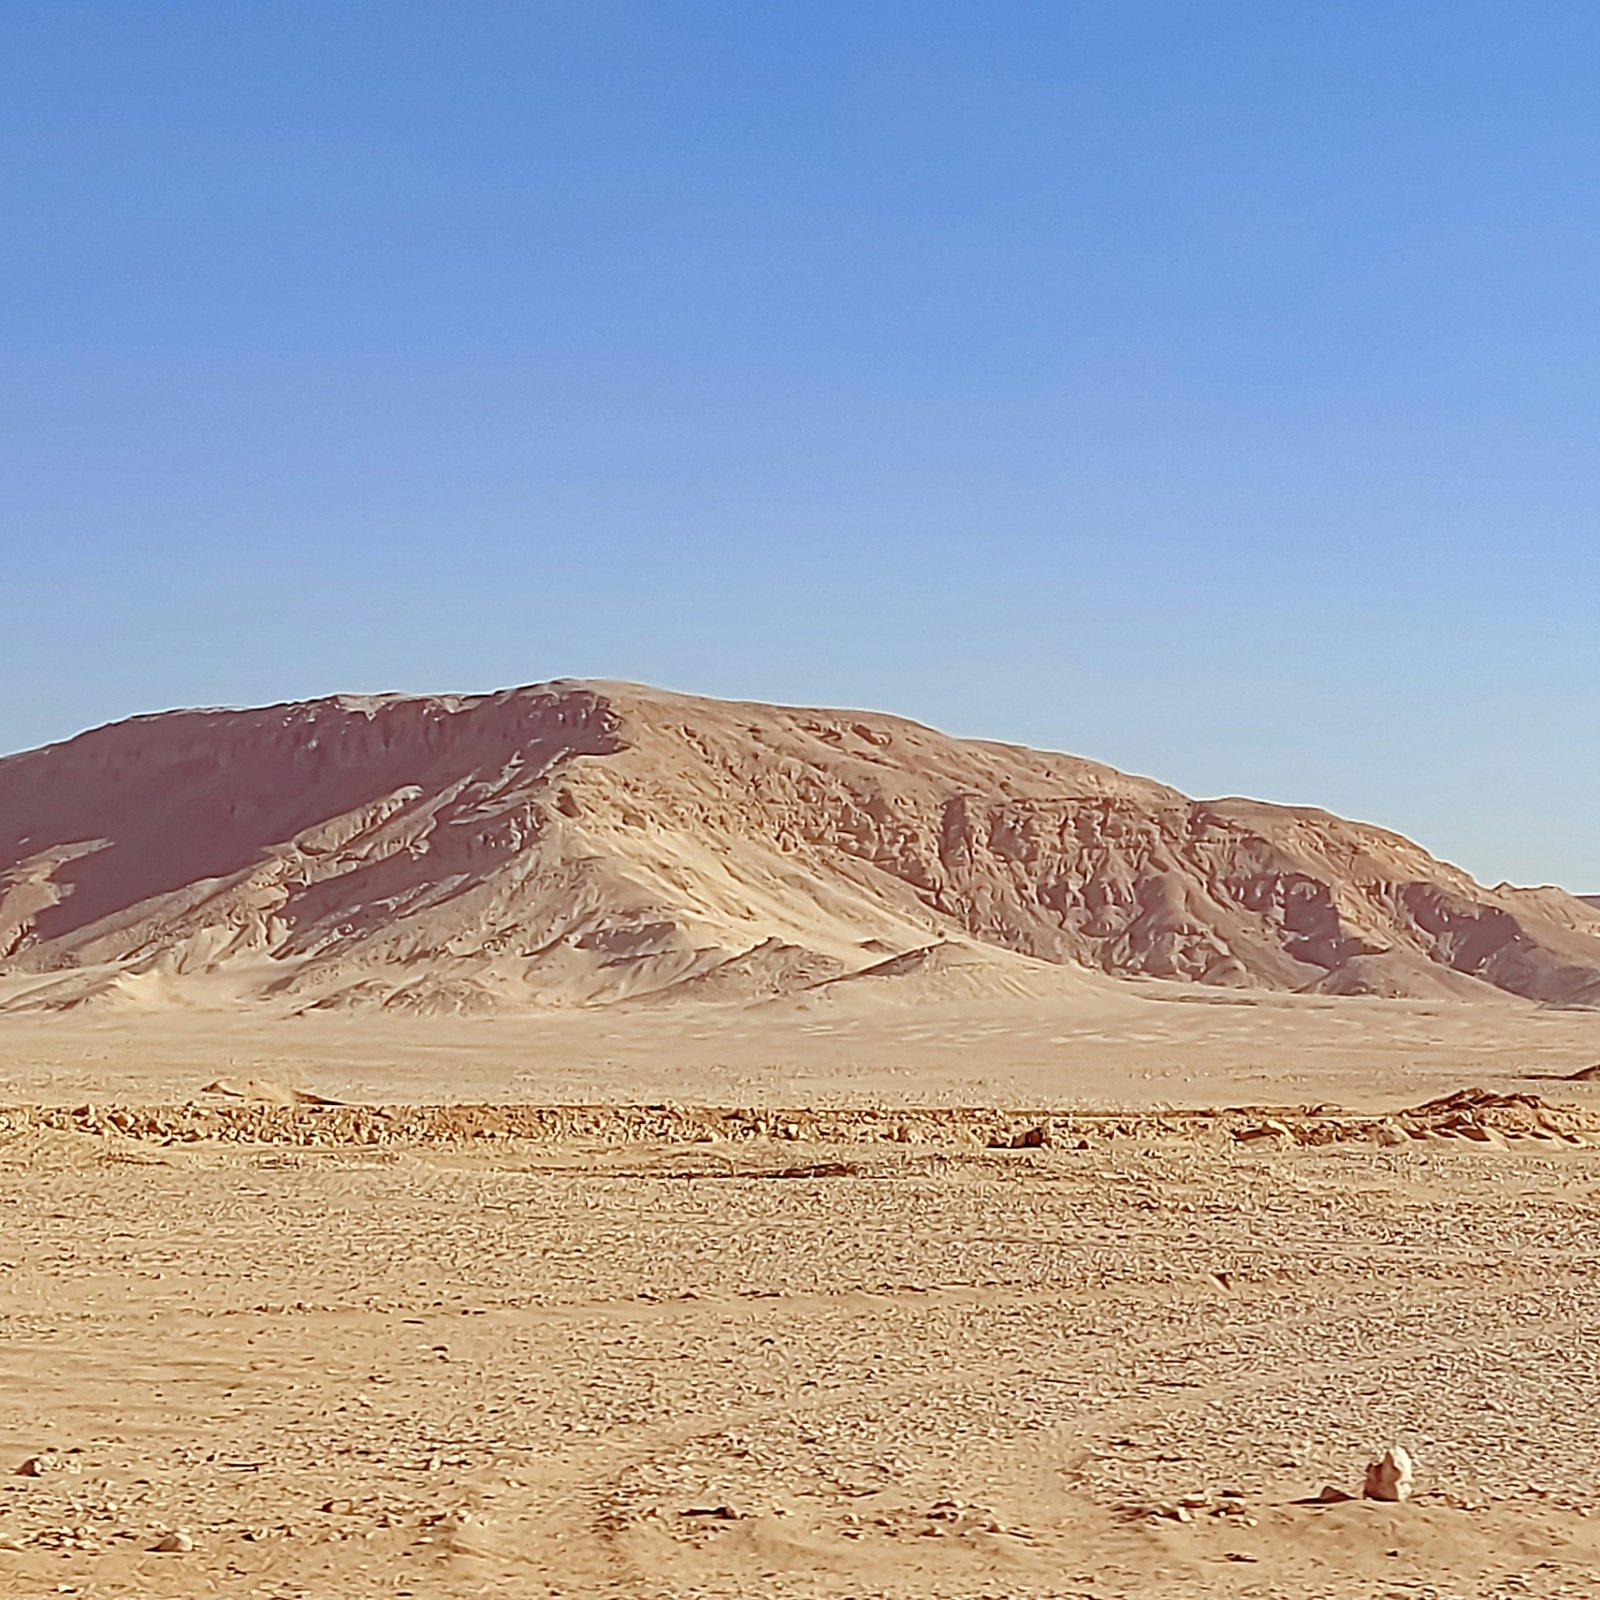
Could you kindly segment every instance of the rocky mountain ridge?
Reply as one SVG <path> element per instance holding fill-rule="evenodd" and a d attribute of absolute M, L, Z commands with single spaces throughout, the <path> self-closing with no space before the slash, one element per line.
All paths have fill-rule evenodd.
<path fill-rule="evenodd" d="M 1398 835 L 1321 812 L 1238 799 L 1203 801 L 1079 757 L 951 738 L 894 716 L 704 700 L 630 685 L 563 681 L 479 696 L 345 696 L 245 711 L 181 711 L 136 718 L 0 761 L 0 1004 L 26 1008 L 256 1001 L 290 1010 L 359 1007 L 425 1012 L 550 1005 L 884 995 L 1047 996 L 1116 978 L 1331 994 L 1515 997 L 1555 1006 L 1600 1005 L 1600 908 L 1554 889 L 1487 888 Z"/>

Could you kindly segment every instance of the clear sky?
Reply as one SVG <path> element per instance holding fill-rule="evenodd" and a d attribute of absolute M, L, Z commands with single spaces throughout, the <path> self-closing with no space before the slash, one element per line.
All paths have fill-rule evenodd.
<path fill-rule="evenodd" d="M 1600 7 L 1591 0 L 784 0 L 192 0 L 0 0 L 0 750 L 26 747 L 137 711 L 375 689 L 481 689 L 566 675 L 629 677 L 708 694 L 890 708 L 956 731 L 1066 748 L 1209 794 L 1314 803 L 1401 829 L 1478 874 L 1600 891 L 1600 618 Z"/>

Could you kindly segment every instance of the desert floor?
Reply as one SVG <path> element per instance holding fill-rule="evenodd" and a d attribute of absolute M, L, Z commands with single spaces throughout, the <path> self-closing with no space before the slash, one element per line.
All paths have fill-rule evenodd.
<path fill-rule="evenodd" d="M 0 1102 L 182 1101 L 219 1076 L 256 1077 L 341 1098 L 388 1101 L 653 1102 L 777 1105 L 867 1104 L 1132 1106 L 1334 1101 L 1359 1108 L 1408 1104 L 1470 1084 L 1520 1085 L 1524 1073 L 1562 1074 L 1600 1061 L 1600 1012 L 1543 1010 L 1523 1002 L 1399 1001 L 1208 990 L 1186 985 L 1101 982 L 1103 987 L 1063 1001 L 1004 1000 L 828 1003 L 801 998 L 748 1006 L 650 1006 L 463 1018 L 328 1013 L 274 1018 L 246 1008 L 88 1011 L 66 1015 L 0 1014 Z"/>
<path fill-rule="evenodd" d="M 635 1013 L 520 1022 L 248 1021 L 222 1016 L 0 1021 L 0 1595 L 383 1596 L 1426 1597 L 1600 1595 L 1600 1083 L 1546 1081 L 1600 1060 L 1600 1018 L 1505 1008 L 1265 1001 L 1150 1005 L 1136 1019 L 935 1006 L 878 1015 Z M 1417 1456 L 1419 1492 L 1409 1505 L 1315 1501 L 1324 1484 L 1357 1491 L 1364 1461 L 1391 1441 Z M 202 1091 L 215 1078 L 260 1078 L 390 1110 L 272 1108 Z M 1495 1091 L 1475 1108 L 1382 1116 L 1470 1083 Z M 679 1108 L 544 1117 L 504 1107 L 571 1102 Z M 1161 1108 L 1249 1104 L 1300 1109 L 1197 1118 Z M 455 1101 L 488 1107 L 415 1114 L 404 1106 Z M 1037 1125 L 1043 1145 L 992 1149 Z M 895 1107 L 1000 1107 L 968 1116 Z"/>

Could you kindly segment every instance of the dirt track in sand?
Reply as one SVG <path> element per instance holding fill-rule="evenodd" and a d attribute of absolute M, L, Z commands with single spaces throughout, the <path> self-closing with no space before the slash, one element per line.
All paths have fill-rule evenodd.
<path fill-rule="evenodd" d="M 1379 1118 L 1291 1110 L 1038 1119 L 1019 1110 L 796 1112 L 653 1108 L 188 1106 L 13 1108 L 0 1114 L 0 1594 L 129 1596 L 527 1595 L 1062 1596 L 1591 1596 L 1600 1590 L 1600 1455 L 1588 1417 L 1600 1370 L 1600 1156 L 1588 1147 L 1592 1113 L 1490 1095 Z M 1398 1439 L 1420 1459 L 1420 1498 L 1406 1507 L 1302 1504 L 1328 1481 L 1353 1489 L 1371 1448 Z M 1042 1125 L 1047 1145 L 989 1149 Z"/>

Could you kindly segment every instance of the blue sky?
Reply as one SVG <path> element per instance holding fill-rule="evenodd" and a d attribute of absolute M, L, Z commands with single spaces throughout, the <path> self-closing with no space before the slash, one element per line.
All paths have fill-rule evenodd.
<path fill-rule="evenodd" d="M 1447 0 L 1096 0 L 749 4 L 749 0 L 15 2 L 0 5 L 0 750 L 26 747 L 140 710 L 378 689 L 482 689 L 564 675 L 624 676 L 710 694 L 884 707 L 962 732 L 1071 749 L 1187 788 L 1317 804 L 1404 830 L 1480 875 L 1600 890 L 1596 721 L 1600 582 L 1600 6 Z"/>

